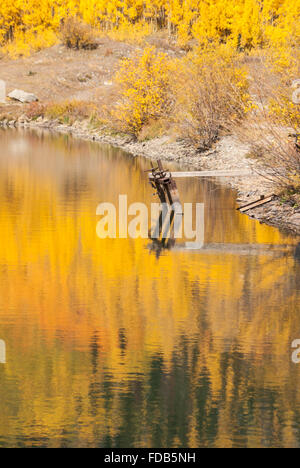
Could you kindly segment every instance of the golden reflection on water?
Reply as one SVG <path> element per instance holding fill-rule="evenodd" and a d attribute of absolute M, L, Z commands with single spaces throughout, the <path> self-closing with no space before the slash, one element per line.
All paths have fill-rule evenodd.
<path fill-rule="evenodd" d="M 144 171 L 149 168 L 149 162 L 138 158 L 134 159 L 116 150 L 62 136 L 7 131 L 1 133 L 0 176 L 0 339 L 6 342 L 7 364 L 0 364 L 0 446 L 196 447 L 201 446 L 300 446 L 300 388 L 299 367 L 291 362 L 291 342 L 300 336 L 299 302 L 300 292 L 300 264 L 292 253 L 298 240 L 255 222 L 235 211 L 234 193 L 209 181 L 186 180 L 179 183 L 182 202 L 205 202 L 206 243 L 223 245 L 206 252 L 166 251 L 158 258 L 149 248 L 147 240 L 99 240 L 96 235 L 96 208 L 100 202 L 117 202 L 119 194 L 128 194 L 129 203 L 138 201 L 150 204 L 153 196 Z"/>

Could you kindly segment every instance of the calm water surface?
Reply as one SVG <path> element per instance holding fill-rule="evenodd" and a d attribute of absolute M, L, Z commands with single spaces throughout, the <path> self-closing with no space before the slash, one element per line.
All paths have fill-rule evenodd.
<path fill-rule="evenodd" d="M 263 447 L 300 446 L 300 367 L 291 362 L 291 342 L 300 337 L 300 263 L 293 254 L 299 239 L 281 234 L 278 230 L 264 226 L 236 212 L 234 193 L 212 181 L 182 180 L 179 184 L 182 202 L 205 202 L 205 242 L 213 245 L 201 252 L 193 252 L 180 249 L 158 253 L 150 250 L 147 240 L 99 240 L 96 235 L 96 208 L 100 202 L 117 202 L 119 194 L 128 194 L 129 203 L 138 201 L 150 204 L 153 198 L 144 170 L 149 168 L 149 161 L 134 159 L 119 151 L 91 143 L 75 141 L 71 137 L 9 131 L 0 132 L 0 339 L 6 343 L 6 364 L 0 364 L 0 446 L 87 447 Z"/>

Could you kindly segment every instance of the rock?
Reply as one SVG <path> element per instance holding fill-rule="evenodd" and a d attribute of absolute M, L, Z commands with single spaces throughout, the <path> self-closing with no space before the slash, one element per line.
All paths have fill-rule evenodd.
<path fill-rule="evenodd" d="M 24 114 L 23 115 L 19 117 L 18 121 L 19 123 L 23 123 L 28 121 L 28 117 Z"/>
<path fill-rule="evenodd" d="M 5 103 L 6 101 L 6 85 L 5 81 L 1 80 L 0 81 L 0 103 Z"/>
<path fill-rule="evenodd" d="M 290 220 L 293 224 L 300 225 L 300 213 L 298 213 L 294 215 L 290 218 Z"/>
<path fill-rule="evenodd" d="M 8 98 L 19 101 L 23 103 L 29 103 L 38 101 L 38 98 L 33 94 L 25 92 L 26 91 L 18 90 L 17 89 L 8 94 Z"/>

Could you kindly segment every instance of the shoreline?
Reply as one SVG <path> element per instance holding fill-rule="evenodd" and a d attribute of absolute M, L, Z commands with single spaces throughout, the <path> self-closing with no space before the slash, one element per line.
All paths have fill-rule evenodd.
<path fill-rule="evenodd" d="M 36 120 L 31 120 L 24 115 L 16 120 L 6 120 L 0 121 L 0 127 L 10 129 L 17 128 L 40 129 L 48 130 L 63 134 L 71 134 L 74 138 L 106 144 L 120 149 L 130 154 L 134 157 L 142 156 L 153 161 L 160 159 L 165 162 L 173 162 L 192 170 L 225 170 L 248 169 L 253 171 L 253 175 L 249 177 L 234 177 L 230 180 L 225 178 L 219 179 L 221 183 L 230 187 L 237 192 L 237 205 L 242 206 L 258 199 L 263 195 L 265 196 L 272 193 L 272 187 L 264 177 L 255 172 L 256 161 L 249 157 L 249 148 L 231 136 L 224 137 L 216 144 L 214 148 L 204 153 L 199 154 L 196 150 L 183 142 L 173 141 L 169 137 L 165 136 L 142 142 L 134 141 L 130 136 L 108 133 L 104 130 L 91 129 L 86 121 L 76 122 L 71 126 L 62 124 L 56 121 L 40 118 Z M 286 203 L 282 203 L 278 198 L 271 202 L 258 208 L 250 210 L 243 214 L 264 224 L 277 228 L 290 235 L 300 235 L 300 208 L 295 209 Z"/>

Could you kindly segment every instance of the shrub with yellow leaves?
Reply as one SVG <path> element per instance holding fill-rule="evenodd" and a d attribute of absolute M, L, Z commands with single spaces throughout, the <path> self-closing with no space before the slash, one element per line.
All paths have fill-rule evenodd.
<path fill-rule="evenodd" d="M 292 102 L 290 97 L 285 95 L 280 95 L 275 98 L 270 99 L 269 111 L 271 116 L 273 116 L 278 123 L 279 124 L 285 125 L 294 130 L 298 132 L 300 128 L 300 112 L 299 105 Z"/>
<path fill-rule="evenodd" d="M 6 43 L 2 50 L 3 53 L 7 54 L 10 58 L 15 59 L 21 56 L 28 57 L 34 52 L 50 47 L 57 43 L 58 40 L 56 34 L 51 30 L 46 30 L 34 31 L 31 30 L 27 31 L 16 31 L 15 35 L 13 40 Z"/>
<path fill-rule="evenodd" d="M 170 93 L 170 77 L 171 63 L 169 58 L 163 53 L 156 53 L 154 48 L 147 47 L 142 54 L 132 59 L 124 59 L 116 76 L 116 81 L 119 86 L 119 98 L 118 102 L 112 110 L 110 114 L 115 123 L 120 130 L 137 137 L 143 126 L 154 120 L 158 119 L 170 111 L 172 100 Z"/>

